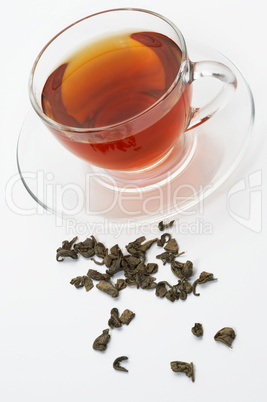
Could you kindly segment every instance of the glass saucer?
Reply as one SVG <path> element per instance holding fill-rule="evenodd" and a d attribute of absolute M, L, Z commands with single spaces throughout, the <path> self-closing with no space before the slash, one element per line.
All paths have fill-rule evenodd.
<path fill-rule="evenodd" d="M 247 148 L 254 120 L 254 102 L 249 86 L 236 66 L 221 53 L 203 44 L 188 40 L 188 50 L 191 61 L 214 60 L 225 64 L 237 75 L 238 87 L 229 103 L 206 122 L 196 128 L 185 133 L 182 140 L 184 149 L 183 157 L 178 159 L 175 169 L 170 169 L 170 174 L 166 182 L 142 188 L 141 182 L 134 187 L 115 187 L 113 178 L 108 177 L 106 172 L 78 159 L 59 144 L 34 112 L 30 111 L 21 129 L 17 149 L 17 163 L 23 184 L 31 195 L 44 209 L 60 218 L 66 219 L 71 218 L 78 222 L 87 222 L 100 224 L 107 229 L 112 225 L 129 226 L 157 222 L 163 220 L 174 219 L 181 213 L 196 205 L 213 192 L 224 182 L 238 165 Z M 193 106 L 201 106 L 218 90 L 216 80 L 207 78 L 193 84 L 201 88 L 194 88 Z"/>

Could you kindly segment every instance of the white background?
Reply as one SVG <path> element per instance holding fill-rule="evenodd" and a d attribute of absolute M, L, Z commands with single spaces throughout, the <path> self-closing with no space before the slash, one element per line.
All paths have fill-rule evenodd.
<path fill-rule="evenodd" d="M 266 73 L 267 67 L 266 44 L 266 24 L 267 4 L 265 0 L 202 0 L 178 1 L 168 0 L 112 1 L 24 0 L 10 0 L 1 4 L 0 124 L 1 158 L 1 216 L 0 339 L 0 400 L 4 402 L 25 401 L 103 401 L 106 397 L 110 401 L 178 400 L 262 402 L 266 401 L 266 269 L 266 152 Z M 90 263 L 82 259 L 58 264 L 55 259 L 55 250 L 64 239 L 80 233 L 67 233 L 66 225 L 56 226 L 54 217 L 41 213 L 28 216 L 22 210 L 37 207 L 20 182 L 12 195 L 22 214 L 14 213 L 5 200 L 5 186 L 17 172 L 15 152 L 18 135 L 25 116 L 30 108 L 27 89 L 29 71 L 38 52 L 53 35 L 70 23 L 86 15 L 105 9 L 125 6 L 147 8 L 161 13 L 177 24 L 186 38 L 195 38 L 217 49 L 229 57 L 240 69 L 250 84 L 255 99 L 256 117 L 251 144 L 242 162 L 231 176 L 205 203 L 201 215 L 179 218 L 186 223 L 188 230 L 176 237 L 182 249 L 187 251 L 186 257 L 194 262 L 198 274 L 203 270 L 214 273 L 218 281 L 203 287 L 199 298 L 191 297 L 185 302 L 170 303 L 142 290 L 126 289 L 116 301 L 93 288 L 88 294 L 69 285 L 70 278 L 86 273 Z M 253 217 L 248 214 L 251 210 L 249 189 L 237 194 L 232 208 L 249 221 L 256 220 L 253 231 L 229 215 L 226 199 L 227 192 L 237 181 L 246 180 L 253 172 L 261 172 L 262 183 L 257 190 L 257 204 L 261 198 L 263 208 L 256 211 Z M 106 328 L 110 309 L 116 306 L 121 312 L 127 307 L 137 314 L 129 327 L 111 331 L 111 340 L 107 351 L 102 354 L 91 349 L 92 341 Z M 169 367 L 172 360 L 193 361 L 196 368 L 194 385 L 186 376 L 173 373 Z M 233 326 L 237 335 L 232 349 L 213 341 L 214 334 L 223 326 Z M 115 241 L 110 233 L 101 234 L 101 240 L 109 246 L 117 242 L 123 247 L 134 236 L 123 232 Z M 130 360 L 124 364 L 129 370 L 128 374 L 115 371 L 112 367 L 113 360 L 120 355 L 127 355 Z M 212 234 L 194 233 L 193 224 L 198 218 L 212 227 Z M 202 322 L 205 336 L 201 340 L 194 337 L 190 330 L 195 322 Z M 167 267 L 161 267 L 160 279 L 166 279 Z M 151 259 L 156 256 L 152 250 Z M 80 240 L 86 237 L 83 233 Z"/>

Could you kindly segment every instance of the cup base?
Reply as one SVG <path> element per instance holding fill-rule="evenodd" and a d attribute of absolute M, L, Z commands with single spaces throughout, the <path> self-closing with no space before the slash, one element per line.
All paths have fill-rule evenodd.
<path fill-rule="evenodd" d="M 144 169 L 129 172 L 125 171 L 119 171 L 107 170 L 92 166 L 92 171 L 95 173 L 97 181 L 107 188 L 115 191 L 120 190 L 131 193 L 137 190 L 143 192 L 148 191 L 159 186 L 162 186 L 171 181 L 181 173 L 185 169 L 192 158 L 196 148 L 196 138 L 188 133 L 183 133 L 179 138 L 176 143 L 161 160 L 155 164 Z"/>

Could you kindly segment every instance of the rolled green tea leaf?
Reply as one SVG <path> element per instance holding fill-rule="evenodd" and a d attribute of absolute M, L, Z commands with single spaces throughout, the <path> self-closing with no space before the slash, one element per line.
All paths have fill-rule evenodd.
<path fill-rule="evenodd" d="M 119 316 L 119 312 L 117 308 L 113 308 L 110 313 L 111 315 L 110 320 L 109 318 L 108 325 L 112 328 L 118 328 L 122 326 L 122 322 L 120 320 Z"/>
<path fill-rule="evenodd" d="M 167 289 L 167 285 L 170 289 L 171 287 L 171 285 L 166 281 L 162 281 L 158 282 L 158 283 L 156 287 L 156 296 L 160 297 L 161 298 L 165 297 L 168 291 Z"/>
<path fill-rule="evenodd" d="M 171 264 L 171 269 L 174 274 L 175 275 L 182 280 L 187 279 L 191 277 L 193 273 L 193 264 L 191 261 L 187 261 L 184 263 L 176 261 L 172 261 Z"/>
<path fill-rule="evenodd" d="M 73 278 L 70 282 L 70 284 L 74 285 L 77 288 L 85 287 L 86 291 L 88 291 L 94 287 L 92 280 L 87 276 L 79 276 L 75 278 Z"/>
<path fill-rule="evenodd" d="M 175 222 L 175 220 L 173 220 L 168 223 L 164 224 L 163 221 L 159 222 L 158 227 L 160 231 L 164 231 L 167 228 L 169 228 L 173 226 Z"/>
<path fill-rule="evenodd" d="M 173 239 L 170 239 L 164 248 L 167 252 L 169 252 L 173 254 L 177 254 L 178 252 L 178 247 L 179 249 L 176 239 L 172 238 Z"/>
<path fill-rule="evenodd" d="M 128 309 L 125 309 L 121 315 L 119 319 L 120 319 L 120 321 L 124 324 L 129 325 L 129 324 L 135 316 L 135 312 L 134 314 L 131 310 Z"/>
<path fill-rule="evenodd" d="M 96 270 L 90 269 L 89 269 L 87 273 L 87 276 L 92 279 L 98 281 L 104 280 L 108 280 L 110 279 L 110 275 L 106 273 L 106 274 L 101 273 Z"/>
<path fill-rule="evenodd" d="M 126 356 L 121 356 L 117 358 L 116 358 L 113 363 L 113 368 L 116 370 L 121 371 L 128 372 L 128 370 L 120 365 L 120 362 L 126 360 L 128 360 L 128 357 Z"/>
<path fill-rule="evenodd" d="M 127 286 L 126 280 L 124 279 L 117 279 L 117 281 L 115 285 L 116 289 L 119 291 L 125 289 Z"/>
<path fill-rule="evenodd" d="M 112 297 L 115 298 L 119 296 L 119 292 L 114 285 L 110 282 L 103 280 L 101 280 L 96 286 L 97 288 L 105 293 L 106 293 Z"/>
<path fill-rule="evenodd" d="M 234 340 L 236 336 L 235 332 L 233 329 L 233 328 L 228 327 L 224 327 L 216 333 L 214 337 L 215 341 L 219 341 L 232 348 L 232 343 Z"/>
<path fill-rule="evenodd" d="M 96 240 L 93 235 L 91 238 L 87 238 L 85 241 L 74 244 L 74 249 L 85 258 L 89 258 L 95 255 L 94 246 L 96 242 Z"/>
<path fill-rule="evenodd" d="M 163 247 L 165 244 L 166 243 L 170 241 L 171 239 L 171 235 L 167 233 L 163 233 L 165 234 L 162 234 L 160 239 L 158 239 L 157 244 L 159 247 Z"/>
<path fill-rule="evenodd" d="M 95 339 L 94 343 L 93 344 L 93 349 L 96 350 L 100 351 L 104 351 L 107 349 L 107 345 L 110 339 L 109 330 L 110 329 L 105 329 L 101 335 Z"/>
<path fill-rule="evenodd" d="M 190 378 L 192 378 L 192 382 L 194 382 L 194 371 L 193 362 L 189 363 L 178 361 L 174 361 L 170 363 L 171 367 L 171 369 L 175 372 L 183 373 L 187 375 Z"/>
<path fill-rule="evenodd" d="M 198 337 L 202 337 L 203 335 L 203 328 L 201 323 L 195 323 L 194 328 L 193 326 L 191 330 L 194 335 Z"/>
<path fill-rule="evenodd" d="M 74 249 L 72 249 L 73 244 L 74 244 L 77 239 L 77 236 L 70 241 L 65 240 L 65 241 L 62 242 L 62 247 L 59 247 L 56 251 L 56 260 L 60 262 L 64 260 L 65 257 L 69 257 L 73 259 L 78 259 L 78 252 Z"/>
<path fill-rule="evenodd" d="M 198 296 L 201 294 L 197 293 L 196 292 L 196 285 L 199 284 L 203 284 L 209 281 L 214 281 L 218 279 L 216 278 L 214 278 L 212 273 L 210 273 L 203 271 L 200 275 L 198 279 L 194 282 L 192 286 L 193 292 L 194 295 Z"/>

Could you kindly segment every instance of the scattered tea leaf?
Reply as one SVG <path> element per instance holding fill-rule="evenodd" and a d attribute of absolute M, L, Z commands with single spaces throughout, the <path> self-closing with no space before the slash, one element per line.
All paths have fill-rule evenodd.
<path fill-rule="evenodd" d="M 89 269 L 87 275 L 90 278 L 97 281 L 105 280 L 109 280 L 110 278 L 111 277 L 107 274 L 103 274 L 97 271 L 98 270 Z"/>
<path fill-rule="evenodd" d="M 171 238 L 173 239 L 170 239 L 164 248 L 166 251 L 171 253 L 176 254 L 178 253 L 178 248 L 179 250 L 178 244 L 176 240 L 177 239 Z"/>
<path fill-rule="evenodd" d="M 236 336 L 235 332 L 232 328 L 228 327 L 224 327 L 226 328 L 223 328 L 216 333 L 214 337 L 215 341 L 219 341 L 223 343 L 229 347 L 233 347 L 231 346 Z"/>
<path fill-rule="evenodd" d="M 121 371 L 128 372 L 128 370 L 120 365 L 120 362 L 126 360 L 128 360 L 128 357 L 124 356 L 119 356 L 121 357 L 116 358 L 113 363 L 113 368 L 116 370 Z"/>
<path fill-rule="evenodd" d="M 159 222 L 158 227 L 160 231 L 164 231 L 167 228 L 169 228 L 173 226 L 175 222 L 175 220 L 173 220 L 168 223 L 164 224 L 163 221 Z"/>
<path fill-rule="evenodd" d="M 70 284 L 74 285 L 76 288 L 80 288 L 84 286 L 84 278 L 83 276 L 79 276 L 75 278 L 73 278 L 70 282 Z"/>
<path fill-rule="evenodd" d="M 115 288 L 119 291 L 125 289 L 127 287 L 127 283 L 125 279 L 118 279 L 115 285 Z"/>
<path fill-rule="evenodd" d="M 62 242 L 62 247 L 59 247 L 56 251 L 56 260 L 60 262 L 64 260 L 65 257 L 69 257 L 73 259 L 78 259 L 78 252 L 74 249 L 72 249 L 73 244 L 74 244 L 77 239 L 77 236 L 70 241 L 65 240 L 65 241 Z"/>
<path fill-rule="evenodd" d="M 156 296 L 160 297 L 161 298 L 165 297 L 165 296 L 167 292 L 168 291 L 166 286 L 169 286 L 167 287 L 171 288 L 171 286 L 168 282 L 164 281 L 160 281 L 160 283 L 159 281 L 156 287 Z"/>
<path fill-rule="evenodd" d="M 131 310 L 127 309 L 125 310 L 124 310 L 119 319 L 120 319 L 120 321 L 124 324 L 129 325 L 129 324 L 135 316 L 135 312 L 134 314 Z"/>
<path fill-rule="evenodd" d="M 91 238 L 87 238 L 85 241 L 77 243 L 74 245 L 74 249 L 85 258 L 89 258 L 95 255 L 94 247 L 96 242 L 96 240 L 93 235 Z"/>
<path fill-rule="evenodd" d="M 171 367 L 171 369 L 175 372 L 183 373 L 187 375 L 190 378 L 192 378 L 192 382 L 194 382 L 194 371 L 193 362 L 189 363 L 178 361 L 174 361 L 170 363 Z"/>
<path fill-rule="evenodd" d="M 158 238 L 153 239 L 143 243 L 146 239 L 143 235 L 142 237 L 137 238 L 134 242 L 130 242 L 126 247 L 127 251 L 132 255 L 136 257 L 145 257 L 145 254 L 148 249 L 152 246 L 152 244 L 158 241 Z"/>
<path fill-rule="evenodd" d="M 58 249 L 57 251 L 56 260 L 60 262 L 63 261 L 65 257 L 69 257 L 73 259 L 78 259 L 78 256 L 76 251 L 74 250 L 70 250 Z"/>
<path fill-rule="evenodd" d="M 171 269 L 174 274 L 175 275 L 179 278 L 183 280 L 184 279 L 186 279 L 192 276 L 193 272 L 193 264 L 191 261 L 187 261 L 184 263 L 176 261 L 172 261 L 171 264 Z"/>
<path fill-rule="evenodd" d="M 104 351 L 107 349 L 107 345 L 110 339 L 109 330 L 110 329 L 105 329 L 101 335 L 95 339 L 94 343 L 93 344 L 93 349 L 96 350 L 100 351 Z"/>
<path fill-rule="evenodd" d="M 151 275 L 149 274 L 154 274 L 158 272 L 158 264 L 154 263 L 148 263 L 145 267 L 144 269 L 145 273 Z"/>
<path fill-rule="evenodd" d="M 66 240 L 62 242 L 62 248 L 68 250 L 70 250 L 78 238 L 76 235 L 71 241 Z"/>
<path fill-rule="evenodd" d="M 192 287 L 191 283 L 190 283 L 186 280 L 179 280 L 177 286 L 178 289 L 182 292 L 182 291 L 188 293 L 186 294 L 190 294 L 192 291 Z"/>
<path fill-rule="evenodd" d="M 73 278 L 70 282 L 70 284 L 74 285 L 76 288 L 80 288 L 85 287 L 86 291 L 88 291 L 94 287 L 94 285 L 91 279 L 87 276 L 79 276 L 75 278 Z"/>
<path fill-rule="evenodd" d="M 140 287 L 143 289 L 153 289 L 157 286 L 155 282 L 156 278 L 154 277 L 148 276 L 144 274 L 142 272 L 136 274 L 136 281 L 138 289 Z"/>
<path fill-rule="evenodd" d="M 212 273 L 210 273 L 203 271 L 200 275 L 198 279 L 194 282 L 192 286 L 193 294 L 197 296 L 201 295 L 198 293 L 196 293 L 196 285 L 199 284 L 203 284 L 209 281 L 214 281 L 218 279 L 216 278 L 214 278 Z"/>
<path fill-rule="evenodd" d="M 172 302 L 174 302 L 174 301 L 179 299 L 180 297 L 180 293 L 178 291 L 176 286 L 172 286 L 167 292 L 165 296 L 166 298 Z"/>
<path fill-rule="evenodd" d="M 172 253 L 165 251 L 167 252 L 164 252 L 156 256 L 156 258 L 161 260 L 163 263 L 164 266 L 166 263 L 170 263 L 175 260 L 175 255 Z"/>
<path fill-rule="evenodd" d="M 193 326 L 191 330 L 194 335 L 198 337 L 202 337 L 203 335 L 203 328 L 201 323 L 195 323 L 194 328 Z"/>
<path fill-rule="evenodd" d="M 160 239 L 158 239 L 157 244 L 159 247 L 163 247 L 169 240 L 170 242 L 171 236 L 171 235 L 167 233 L 163 233 L 165 234 L 162 234 Z"/>
<path fill-rule="evenodd" d="M 104 258 L 106 255 L 106 248 L 103 243 L 99 242 L 97 242 L 94 247 L 94 250 L 97 257 Z"/>
<path fill-rule="evenodd" d="M 111 315 L 110 320 L 109 318 L 108 325 L 112 328 L 118 328 L 122 326 L 122 322 L 120 320 L 119 316 L 119 312 L 117 308 L 113 308 L 110 313 Z"/>
<path fill-rule="evenodd" d="M 119 292 L 114 285 L 110 282 L 103 280 L 101 280 L 96 286 L 97 288 L 105 293 L 106 293 L 112 297 L 115 298 L 119 296 Z"/>
<path fill-rule="evenodd" d="M 112 259 L 112 261 L 109 268 L 106 272 L 111 276 L 112 276 L 118 272 L 119 272 L 123 270 L 122 264 L 121 266 L 122 259 L 121 257 L 117 257 L 117 258 Z"/>

